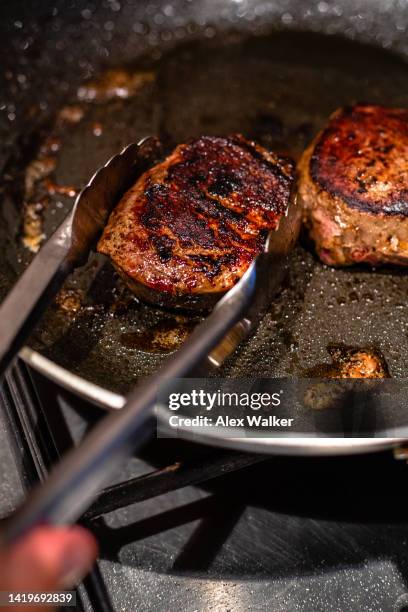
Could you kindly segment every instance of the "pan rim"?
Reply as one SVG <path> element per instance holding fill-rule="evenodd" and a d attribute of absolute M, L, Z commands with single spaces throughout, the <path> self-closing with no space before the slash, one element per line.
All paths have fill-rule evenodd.
<path fill-rule="evenodd" d="M 322 456 L 360 454 L 379 451 L 394 448 L 406 442 L 406 438 L 319 438 L 315 437 L 291 438 L 253 438 L 249 439 L 228 437 L 222 437 L 218 435 L 211 435 L 200 432 L 192 432 L 185 428 L 180 427 L 183 439 L 213 446 L 232 448 L 241 451 L 256 452 L 261 454 L 308 455 Z M 25 363 L 66 390 L 77 395 L 104 410 L 109 411 L 121 409 L 125 402 L 125 397 L 117 393 L 110 391 L 99 385 L 91 382 L 59 365 L 26 345 L 20 352 L 19 356 Z M 161 411 L 158 411 L 158 419 Z"/>

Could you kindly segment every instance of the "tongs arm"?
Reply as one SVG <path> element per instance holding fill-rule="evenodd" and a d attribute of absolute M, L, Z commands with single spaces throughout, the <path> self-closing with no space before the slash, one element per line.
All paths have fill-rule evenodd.
<path fill-rule="evenodd" d="M 96 242 L 106 223 L 110 211 L 124 190 L 132 181 L 137 174 L 147 152 L 158 146 L 156 139 L 148 138 L 136 143 L 129 144 L 120 154 L 114 156 L 96 172 L 78 196 L 73 209 L 36 256 L 0 306 L 0 378 L 12 359 L 27 339 L 31 330 L 72 269 L 83 262 Z"/>
<path fill-rule="evenodd" d="M 74 263 L 70 255 L 71 244 L 70 235 L 71 222 L 69 216 L 59 227 L 54 234 L 47 242 L 22 275 L 0 306 L 0 377 L 24 343 L 37 322 L 43 313 L 46 305 L 51 301 L 72 269 Z"/>
<path fill-rule="evenodd" d="M 75 521 L 90 504 L 121 461 L 144 443 L 152 433 L 155 423 L 154 407 L 157 401 L 159 387 L 163 388 L 167 381 L 187 376 L 195 365 L 200 363 L 242 317 L 253 300 L 258 270 L 259 260 L 255 260 L 240 282 L 221 300 L 211 313 L 192 333 L 180 349 L 168 360 L 158 373 L 143 383 L 132 392 L 122 410 L 112 413 L 95 426 L 79 447 L 70 451 L 51 473 L 49 478 L 28 499 L 6 528 L 4 537 L 10 542 L 18 538 L 31 528 L 38 524 L 57 524 Z"/>

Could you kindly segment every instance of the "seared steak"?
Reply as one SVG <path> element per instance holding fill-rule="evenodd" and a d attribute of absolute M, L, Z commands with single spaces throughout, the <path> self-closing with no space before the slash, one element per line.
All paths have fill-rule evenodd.
<path fill-rule="evenodd" d="M 299 186 L 300 201 L 304 209 L 304 217 L 319 256 L 323 262 L 333 265 L 347 265 L 360 262 L 365 262 L 373 265 L 383 263 L 408 265 L 408 110 L 368 105 L 357 105 L 339 110 L 333 114 L 328 124 L 302 156 L 299 166 L 300 181 Z"/>
<path fill-rule="evenodd" d="M 292 163 L 238 136 L 218 137 L 203 136 L 187 144 L 181 144 L 161 163 L 144 173 L 124 196 L 112 213 L 98 245 L 99 252 L 109 255 L 118 271 L 135 293 L 148 301 L 169 306 L 194 307 L 206 307 L 211 305 L 243 275 L 256 255 L 262 251 L 268 231 L 275 229 L 289 202 L 294 180 L 294 168 Z"/>

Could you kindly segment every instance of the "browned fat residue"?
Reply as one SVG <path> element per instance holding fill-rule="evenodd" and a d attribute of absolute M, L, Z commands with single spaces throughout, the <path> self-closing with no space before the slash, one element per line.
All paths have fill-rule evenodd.
<path fill-rule="evenodd" d="M 61 145 L 60 133 L 68 126 L 80 122 L 84 115 L 84 110 L 78 105 L 64 106 L 58 113 L 52 132 L 45 139 L 39 148 L 38 157 L 30 162 L 27 167 L 25 173 L 24 205 L 21 238 L 23 245 L 33 253 L 37 253 L 45 237 L 43 226 L 43 215 L 54 195 L 60 195 L 72 198 L 76 196 L 78 191 L 75 187 L 67 185 L 59 185 L 51 178 L 57 166 L 57 160 L 55 156 L 59 150 Z"/>
<path fill-rule="evenodd" d="M 24 207 L 22 229 L 22 241 L 24 246 L 32 252 L 34 253 L 38 252 L 41 243 L 45 237 L 42 225 L 43 221 L 42 217 L 43 211 L 43 205 L 40 203 L 26 203 Z"/>
<path fill-rule="evenodd" d="M 53 129 L 41 145 L 39 149 L 38 157 L 28 165 L 25 175 L 25 201 L 22 226 L 22 235 L 21 239 L 24 246 L 34 253 L 38 252 L 41 244 L 45 238 L 43 227 L 43 214 L 50 201 L 49 196 L 60 195 L 72 198 L 76 196 L 79 190 L 74 186 L 58 184 L 49 178 L 56 168 L 57 161 L 54 155 L 59 151 L 61 144 L 60 136 L 69 127 L 79 123 L 85 117 L 85 104 L 70 104 L 61 108 L 57 115 Z M 125 98 L 132 96 L 147 83 L 154 81 L 154 73 L 146 71 L 132 72 L 121 69 L 113 69 L 105 72 L 99 80 L 90 81 L 78 89 L 78 96 L 83 102 L 108 100 L 114 97 Z M 101 136 L 103 131 L 102 123 L 96 122 L 91 126 L 94 136 Z M 33 106 L 32 113 L 37 112 Z"/>
<path fill-rule="evenodd" d="M 29 199 L 33 196 L 35 185 L 48 176 L 55 170 L 57 163 L 55 157 L 45 156 L 34 160 L 27 166 L 25 174 L 25 198 Z"/>
<path fill-rule="evenodd" d="M 329 345 L 327 349 L 332 360 L 332 364 L 320 364 L 305 371 L 305 376 L 312 378 L 356 379 L 389 378 L 390 374 L 384 357 L 378 349 L 370 348 L 361 348 L 349 347 L 341 345 Z"/>
<path fill-rule="evenodd" d="M 83 294 L 79 290 L 67 289 L 61 289 L 57 295 L 55 301 L 57 305 L 63 312 L 68 314 L 72 316 L 76 314 L 81 309 L 83 298 Z"/>
<path fill-rule="evenodd" d="M 196 321 L 185 320 L 181 322 L 180 319 L 168 319 L 152 327 L 139 332 L 130 332 L 121 335 L 120 340 L 123 346 L 127 348 L 140 350 L 145 352 L 154 353 L 168 353 L 177 350 L 184 342 L 194 328 Z"/>
<path fill-rule="evenodd" d="M 72 186 L 60 185 L 51 180 L 47 179 L 45 183 L 46 191 L 51 195 L 58 194 L 65 195 L 71 198 L 77 196 L 78 190 Z"/>
<path fill-rule="evenodd" d="M 64 124 L 75 124 L 80 122 L 84 116 L 85 113 L 83 108 L 79 105 L 67 105 L 61 109 L 58 115 L 57 119 L 57 123 Z"/>
<path fill-rule="evenodd" d="M 138 71 L 134 72 L 119 68 L 106 70 L 99 79 L 91 80 L 81 85 L 78 89 L 77 94 L 79 100 L 87 102 L 102 102 L 116 98 L 129 98 L 133 96 L 147 84 L 154 82 L 155 78 L 155 73 L 151 71 Z"/>
<path fill-rule="evenodd" d="M 388 367 L 382 354 L 377 349 L 348 347 L 341 345 L 328 345 L 328 351 L 332 360 L 332 364 L 321 364 L 307 370 L 305 374 L 307 377 L 331 379 L 331 382 L 321 381 L 311 384 L 306 390 L 303 397 L 304 406 L 309 409 L 316 410 L 322 410 L 340 408 L 344 405 L 348 393 L 362 391 L 369 392 L 376 380 L 390 377 Z M 363 389 L 360 385 L 366 385 Z"/>
<path fill-rule="evenodd" d="M 53 172 L 56 166 L 56 161 L 54 157 L 46 156 L 45 157 L 34 160 L 28 165 L 25 174 L 25 185 L 23 217 L 22 226 L 22 239 L 23 245 L 33 253 L 38 252 L 41 244 L 45 237 L 42 224 L 43 218 L 43 211 L 46 204 L 44 197 L 36 194 L 38 184 L 40 183 Z"/>

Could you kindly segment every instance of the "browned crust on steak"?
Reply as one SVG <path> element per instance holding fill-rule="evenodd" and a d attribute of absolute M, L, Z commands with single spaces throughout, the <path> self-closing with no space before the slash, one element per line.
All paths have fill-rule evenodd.
<path fill-rule="evenodd" d="M 134 185 L 123 197 L 112 213 L 98 245 L 98 251 L 110 256 L 115 266 L 134 292 L 146 300 L 165 305 L 188 307 L 197 303 L 202 307 L 210 306 L 242 276 L 256 255 L 263 250 L 267 233 L 276 227 L 289 202 L 294 179 L 294 167 L 290 161 L 282 159 L 238 135 L 230 137 L 214 137 L 204 136 L 186 144 L 179 145 L 165 160 L 143 174 Z"/>
<path fill-rule="evenodd" d="M 352 108 L 341 109 L 332 116 L 326 129 L 322 131 L 304 153 L 299 163 L 299 199 L 304 212 L 304 221 L 315 244 L 317 252 L 322 261 L 331 265 L 349 265 L 356 263 L 408 265 L 408 110 L 358 105 Z"/>
<path fill-rule="evenodd" d="M 339 197 L 351 207 L 365 212 L 380 213 L 387 215 L 408 216 L 408 110 L 366 105 L 358 105 L 341 109 L 332 116 L 327 127 L 318 137 L 310 162 L 310 171 L 312 179 L 332 195 Z"/>

